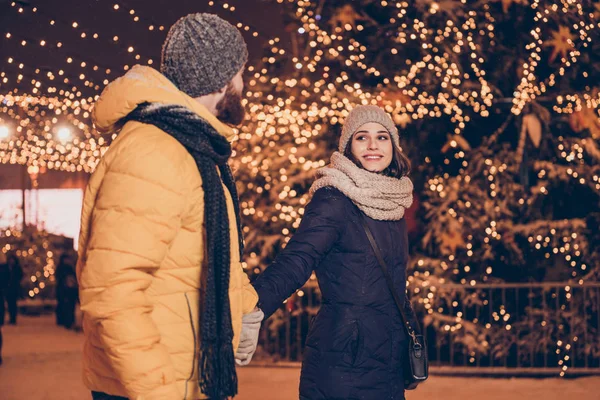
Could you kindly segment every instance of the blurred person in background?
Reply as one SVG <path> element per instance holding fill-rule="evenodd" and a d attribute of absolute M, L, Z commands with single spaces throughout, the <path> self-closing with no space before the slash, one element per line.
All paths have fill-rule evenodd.
<path fill-rule="evenodd" d="M 20 264 L 19 260 L 15 254 L 9 253 L 7 256 L 7 262 L 8 272 L 6 286 L 4 293 L 8 307 L 9 319 L 9 323 L 12 325 L 16 325 L 18 312 L 17 305 L 17 301 L 21 294 L 21 281 L 23 277 L 23 270 Z M 4 318 L 4 313 L 2 315 Z"/>
<path fill-rule="evenodd" d="M 75 309 L 78 299 L 78 287 L 75 268 L 71 256 L 67 253 L 63 253 L 60 258 L 55 274 L 56 282 L 56 297 L 57 301 L 56 314 L 56 321 L 57 325 L 66 327 L 68 329 L 73 328 L 75 321 Z"/>

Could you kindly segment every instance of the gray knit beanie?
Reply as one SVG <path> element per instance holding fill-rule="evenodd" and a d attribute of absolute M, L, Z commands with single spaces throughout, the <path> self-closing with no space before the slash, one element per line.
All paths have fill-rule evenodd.
<path fill-rule="evenodd" d="M 240 71 L 247 61 L 248 57 L 248 52 L 246 44 L 239 30 L 229 23 L 216 15 L 203 13 L 194 13 L 181 18 L 170 29 L 162 49 L 160 71 L 182 91 L 194 98 L 215 92 L 221 89 Z"/>
<path fill-rule="evenodd" d="M 342 133 L 339 144 L 339 152 L 343 154 L 349 142 L 356 131 L 363 125 L 370 122 L 375 122 L 381 124 L 389 132 L 393 142 L 398 147 L 400 147 L 398 130 L 391 118 L 382 108 L 371 105 L 358 105 L 349 114 L 345 121 L 342 129 Z"/>

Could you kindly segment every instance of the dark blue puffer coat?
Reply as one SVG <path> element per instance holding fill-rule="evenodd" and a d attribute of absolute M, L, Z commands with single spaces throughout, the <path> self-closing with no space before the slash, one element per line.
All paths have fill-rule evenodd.
<path fill-rule="evenodd" d="M 333 188 L 322 188 L 315 193 L 307 208 L 299 229 L 273 264 L 260 275 L 253 284 L 259 295 L 259 305 L 268 317 L 296 290 L 306 283 L 314 269 L 322 292 L 322 305 L 310 328 L 304 352 L 300 384 L 300 398 L 314 400 L 353 399 L 376 400 L 400 400 L 404 398 L 403 371 L 408 345 L 400 316 L 383 274 L 361 224 L 359 209 L 341 192 Z M 405 299 L 408 247 L 406 221 L 379 221 L 365 217 L 381 250 L 401 299 Z M 413 310 L 409 302 L 405 300 L 404 308 L 413 328 L 417 327 Z"/>

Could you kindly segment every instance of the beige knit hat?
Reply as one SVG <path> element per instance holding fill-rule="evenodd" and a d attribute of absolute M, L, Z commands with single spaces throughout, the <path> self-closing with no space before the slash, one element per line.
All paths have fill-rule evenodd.
<path fill-rule="evenodd" d="M 389 132 L 393 142 L 398 147 L 400 147 L 398 130 L 391 118 L 382 108 L 371 105 L 358 105 L 349 114 L 345 121 L 344 125 L 342 129 L 342 133 L 339 144 L 339 152 L 343 154 L 349 142 L 356 131 L 363 125 L 370 122 L 375 122 L 381 124 Z"/>

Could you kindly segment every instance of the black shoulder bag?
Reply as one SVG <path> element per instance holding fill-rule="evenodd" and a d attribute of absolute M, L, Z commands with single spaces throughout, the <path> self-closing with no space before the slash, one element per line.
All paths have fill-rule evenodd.
<path fill-rule="evenodd" d="M 415 390 L 418 384 L 425 381 L 428 377 L 428 365 L 426 344 L 423 335 L 417 334 L 407 319 L 387 267 L 370 229 L 367 224 L 364 216 L 361 212 L 361 221 L 366 234 L 384 274 L 388 285 L 401 316 L 409 341 L 408 356 L 409 360 L 408 364 L 410 368 L 404 371 L 404 388 L 407 390 Z"/>

